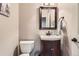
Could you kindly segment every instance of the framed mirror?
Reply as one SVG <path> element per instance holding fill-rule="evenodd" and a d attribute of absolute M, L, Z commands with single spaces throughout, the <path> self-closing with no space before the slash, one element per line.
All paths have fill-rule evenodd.
<path fill-rule="evenodd" d="M 57 27 L 57 7 L 40 7 L 39 10 L 39 19 L 40 17 L 39 24 L 39 29 L 56 29 Z"/>

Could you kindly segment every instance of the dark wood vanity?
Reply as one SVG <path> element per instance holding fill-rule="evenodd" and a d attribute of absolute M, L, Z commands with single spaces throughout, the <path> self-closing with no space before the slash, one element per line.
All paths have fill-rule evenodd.
<path fill-rule="evenodd" d="M 61 53 L 60 40 L 56 40 L 52 41 L 48 40 L 41 40 L 42 50 L 41 54 L 39 55 L 44 56 L 60 56 L 61 54 Z"/>

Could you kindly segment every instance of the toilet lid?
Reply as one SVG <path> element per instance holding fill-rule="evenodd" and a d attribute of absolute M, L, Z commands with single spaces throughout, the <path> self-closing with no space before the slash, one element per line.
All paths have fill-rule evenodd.
<path fill-rule="evenodd" d="M 29 56 L 29 54 L 22 54 L 19 56 Z"/>

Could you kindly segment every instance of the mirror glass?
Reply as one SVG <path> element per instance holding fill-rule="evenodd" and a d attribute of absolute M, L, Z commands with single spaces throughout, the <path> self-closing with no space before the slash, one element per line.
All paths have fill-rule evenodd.
<path fill-rule="evenodd" d="M 40 29 L 56 29 L 57 16 L 57 10 L 56 12 L 57 8 L 55 7 L 40 7 Z"/>

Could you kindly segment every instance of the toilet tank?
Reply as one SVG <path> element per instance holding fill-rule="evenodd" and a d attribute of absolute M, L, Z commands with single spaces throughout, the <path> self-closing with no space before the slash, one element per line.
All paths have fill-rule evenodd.
<path fill-rule="evenodd" d="M 33 50 L 34 46 L 34 41 L 20 41 L 21 52 L 24 53 L 29 53 Z"/>

